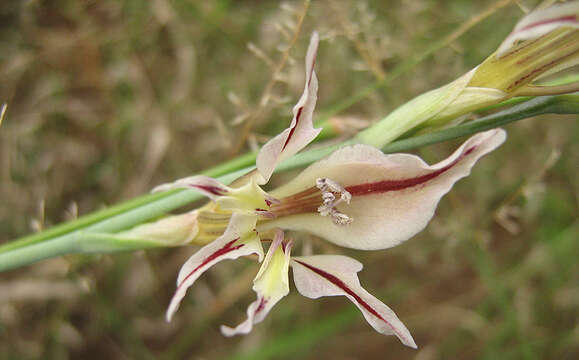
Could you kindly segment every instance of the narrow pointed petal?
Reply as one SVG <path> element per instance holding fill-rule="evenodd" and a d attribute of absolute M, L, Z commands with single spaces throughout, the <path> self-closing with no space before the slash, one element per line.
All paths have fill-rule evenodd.
<path fill-rule="evenodd" d="M 220 329 L 222 334 L 227 337 L 232 337 L 236 335 L 244 335 L 249 334 L 252 330 L 254 324 L 258 322 L 256 318 L 256 314 L 263 312 L 265 308 L 266 302 L 265 298 L 259 296 L 256 301 L 252 302 L 248 307 L 246 312 L 247 314 L 247 319 L 243 322 L 234 328 L 229 327 L 225 325 L 221 325 Z"/>
<path fill-rule="evenodd" d="M 172 183 L 163 184 L 154 188 L 151 192 L 158 192 L 176 189 L 195 189 L 213 200 L 214 200 L 229 193 L 230 189 L 213 178 L 201 175 L 180 179 Z"/>
<path fill-rule="evenodd" d="M 199 276 L 216 263 L 226 259 L 235 259 L 241 256 L 245 256 L 253 254 L 258 254 L 260 263 L 263 257 L 263 252 L 259 238 L 254 230 L 255 229 L 256 217 L 247 215 L 233 215 L 228 227 L 222 236 L 202 248 L 187 260 L 179 272 L 177 283 L 177 289 L 170 303 L 166 316 L 167 321 L 170 321 L 173 315 L 176 311 L 185 295 L 188 288 L 196 281 Z"/>
<path fill-rule="evenodd" d="M 209 198 L 217 203 L 222 210 L 248 214 L 256 214 L 266 216 L 269 205 L 277 200 L 269 195 L 258 186 L 254 178 L 249 178 L 241 185 L 235 188 L 229 187 L 210 177 L 199 175 L 180 179 L 175 182 L 161 185 L 153 189 L 153 192 L 158 192 L 181 188 L 197 190 Z"/>
<path fill-rule="evenodd" d="M 313 164 L 286 185 L 270 193 L 284 203 L 284 198 L 312 188 L 318 178 L 328 178 L 341 185 L 351 196 L 350 203 L 341 202 L 336 209 L 339 213 L 347 215 L 352 221 L 346 225 L 336 225 L 329 216 L 321 216 L 316 211 L 316 206 L 305 208 L 301 214 L 282 216 L 259 225 L 260 230 L 276 227 L 293 230 L 302 230 L 324 238 L 341 246 L 366 250 L 390 248 L 408 239 L 423 229 L 431 219 L 440 200 L 451 188 L 456 181 L 468 175 L 478 159 L 496 148 L 505 141 L 506 135 L 502 129 L 495 129 L 472 136 L 452 155 L 443 161 L 431 166 L 416 156 L 407 154 L 396 154 L 386 155 L 374 148 L 366 145 L 358 145 L 342 148 L 325 159 Z"/>
<path fill-rule="evenodd" d="M 306 57 L 305 65 L 306 69 L 306 79 L 304 91 L 301 97 L 293 109 L 293 118 L 289 127 L 265 144 L 260 151 L 257 157 L 256 163 L 258 171 L 258 184 L 264 184 L 268 182 L 275 168 L 279 162 L 292 156 L 309 144 L 319 133 L 322 129 L 314 129 L 313 124 L 313 114 L 317 99 L 318 82 L 314 68 L 319 41 L 319 35 L 315 31 L 312 35 Z"/>
<path fill-rule="evenodd" d="M 396 335 L 404 345 L 414 348 L 417 347 L 409 331 L 392 310 L 379 300 L 362 288 L 356 273 L 362 269 L 362 264 L 355 260 L 346 256 L 330 255 L 317 255 L 319 256 L 297 257 L 292 259 L 291 265 L 293 270 L 294 282 L 298 291 L 304 296 L 315 299 L 325 296 L 345 296 L 358 307 L 368 322 L 377 332 L 387 335 Z"/>
<path fill-rule="evenodd" d="M 579 2 L 574 1 L 537 10 L 530 13 L 520 20 L 512 31 L 503 42 L 497 51 L 497 58 L 505 55 L 508 51 L 517 41 L 534 39 L 562 27 L 579 28 Z"/>
<path fill-rule="evenodd" d="M 263 263 L 254 281 L 253 289 L 257 295 L 257 300 L 250 304 L 247 310 L 247 319 L 236 327 L 232 328 L 225 326 L 221 326 L 221 332 L 226 336 L 232 336 L 251 332 L 253 325 L 263 321 L 275 304 L 289 293 L 289 285 L 288 276 L 291 248 L 291 242 L 287 244 L 283 243 L 283 232 L 277 230 L 274 240 L 270 247 Z"/>

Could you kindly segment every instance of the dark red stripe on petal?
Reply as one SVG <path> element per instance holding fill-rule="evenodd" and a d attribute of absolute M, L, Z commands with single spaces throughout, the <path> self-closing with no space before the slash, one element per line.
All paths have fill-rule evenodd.
<path fill-rule="evenodd" d="M 453 167 L 465 157 L 474 151 L 477 147 L 472 147 L 467 150 L 458 158 L 450 164 L 442 168 L 418 177 L 396 180 L 386 180 L 377 182 L 360 184 L 348 186 L 344 188 L 353 196 L 359 196 L 368 195 L 376 193 L 382 193 L 392 191 L 397 191 L 402 190 L 423 184 L 441 175 Z"/>
<path fill-rule="evenodd" d="M 286 148 L 292 137 L 299 123 L 302 113 L 304 106 L 301 106 L 298 110 L 295 116 L 296 121 L 295 126 L 291 128 L 287 138 L 282 148 L 282 152 Z M 307 87 L 305 91 L 308 92 L 308 97 L 309 99 L 310 93 L 309 95 L 311 81 L 314 75 L 315 71 L 314 70 L 316 61 L 317 49 L 317 45 L 314 51 L 314 57 L 309 70 L 309 76 L 306 81 L 307 83 L 306 87 Z M 306 97 L 306 103 L 309 101 Z"/>
<path fill-rule="evenodd" d="M 244 246 L 244 244 L 240 244 L 236 246 L 232 245 L 240 238 L 236 238 L 228 242 L 224 246 L 208 256 L 184 278 L 182 282 L 178 286 L 177 290 L 194 274 L 200 269 L 205 266 L 210 262 L 214 260 L 219 257 L 236 250 Z"/>
<path fill-rule="evenodd" d="M 226 194 L 228 190 L 214 186 L 193 184 L 191 187 L 199 189 L 207 192 L 217 196 L 222 196 Z"/>
<path fill-rule="evenodd" d="M 285 150 L 285 149 L 292 137 L 297 127 L 300 120 L 301 115 L 303 110 L 303 106 L 299 108 L 295 117 L 296 122 L 294 127 L 291 128 L 287 138 L 282 148 L 282 151 Z"/>
<path fill-rule="evenodd" d="M 264 309 L 267 302 L 267 301 L 263 296 L 260 300 L 259 304 L 255 311 L 255 315 Z"/>
<path fill-rule="evenodd" d="M 566 16 L 563 16 L 563 17 L 545 20 L 535 22 L 528 25 L 516 31 L 519 32 L 538 26 L 546 25 L 548 24 L 561 22 L 562 23 L 577 23 L 577 17 L 574 15 L 570 15 Z"/>
<path fill-rule="evenodd" d="M 297 262 L 333 284 L 342 290 L 355 299 L 355 301 L 374 316 L 384 322 L 400 337 L 404 338 L 404 336 L 396 331 L 392 324 L 385 319 L 379 314 L 377 310 L 372 307 L 366 302 L 357 294 L 351 289 L 341 280 L 335 276 L 321 269 L 315 267 L 304 262 L 295 259 L 293 260 Z"/>

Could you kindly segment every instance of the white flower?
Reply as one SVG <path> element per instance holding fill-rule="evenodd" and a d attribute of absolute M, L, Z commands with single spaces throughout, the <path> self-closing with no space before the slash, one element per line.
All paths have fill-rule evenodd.
<path fill-rule="evenodd" d="M 167 321 L 171 319 L 189 288 L 202 273 L 221 260 L 256 254 L 261 267 L 254 281 L 253 289 L 256 293 L 256 300 L 247 308 L 247 320 L 234 328 L 222 326 L 222 333 L 227 336 L 249 333 L 254 324 L 261 322 L 276 303 L 289 293 L 288 270 L 292 267 L 297 290 L 304 296 L 314 298 L 343 295 L 356 305 L 373 328 L 383 334 L 396 335 L 403 344 L 415 348 L 416 344 L 407 329 L 391 309 L 361 287 L 357 274 L 362 268 L 362 264 L 346 256 L 326 255 L 291 257 L 292 241 L 285 241 L 283 230 L 298 230 L 317 235 L 338 245 L 363 250 L 390 248 L 408 239 L 423 229 L 432 217 L 439 201 L 459 178 L 467 176 L 478 159 L 499 146 L 506 139 L 505 131 L 498 129 L 474 135 L 448 158 L 437 164 L 430 166 L 416 156 L 405 154 L 386 155 L 369 145 L 354 145 L 341 148 L 327 158 L 313 164 L 284 186 L 267 193 L 259 187 L 269 180 L 277 164 L 301 150 L 315 138 L 320 130 L 313 128 L 312 118 L 317 96 L 317 81 L 314 66 L 319 37 L 313 33 L 306 59 L 306 83 L 303 95 L 293 110 L 294 115 L 290 126 L 263 146 L 257 158 L 256 171 L 244 177 L 231 186 L 226 186 L 211 178 L 200 176 L 189 177 L 156 189 L 161 190 L 176 188 L 193 188 L 208 196 L 212 201 L 207 209 L 198 213 L 198 233 L 215 234 L 215 238 L 191 257 L 181 268 L 177 281 L 177 290 L 167 310 Z M 261 243 L 270 239 L 271 243 L 265 256 Z M 226 230 L 216 226 L 227 221 Z M 210 225 L 214 226 L 214 232 L 203 230 Z"/>

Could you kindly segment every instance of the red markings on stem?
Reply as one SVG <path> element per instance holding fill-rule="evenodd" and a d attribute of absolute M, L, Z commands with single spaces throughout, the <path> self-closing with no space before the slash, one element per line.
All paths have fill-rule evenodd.
<path fill-rule="evenodd" d="M 442 168 L 426 174 L 412 178 L 397 180 L 385 180 L 377 182 L 346 186 L 345 190 L 349 192 L 352 196 L 360 196 L 386 192 L 402 190 L 423 184 L 439 176 L 453 167 L 465 157 L 471 153 L 477 148 L 474 146 L 465 151 L 463 154 L 450 164 Z"/>
<path fill-rule="evenodd" d="M 194 274 L 200 269 L 219 257 L 236 250 L 244 246 L 246 244 L 240 244 L 234 247 L 233 244 L 240 238 L 235 238 L 224 245 L 224 246 L 208 256 L 184 278 L 182 282 L 178 285 L 177 291 L 179 291 L 179 288 Z"/>
<path fill-rule="evenodd" d="M 398 336 L 404 338 L 404 336 L 398 332 L 396 330 L 392 325 L 392 324 L 385 319 L 379 314 L 377 310 L 372 307 L 366 302 L 357 294 L 351 289 L 341 280 L 335 276 L 321 269 L 315 267 L 304 262 L 295 259 L 293 260 L 297 262 L 315 273 L 320 276 L 324 278 L 339 288 L 349 295 L 360 305 L 374 316 L 379 319 L 386 323 Z"/>

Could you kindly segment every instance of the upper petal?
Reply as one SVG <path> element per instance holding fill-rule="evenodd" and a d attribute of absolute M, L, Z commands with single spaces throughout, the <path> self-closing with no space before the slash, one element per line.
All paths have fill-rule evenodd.
<path fill-rule="evenodd" d="M 502 43 L 497 51 L 497 56 L 500 57 L 506 54 L 508 51 L 517 41 L 534 39 L 562 27 L 579 28 L 579 2 L 575 1 L 563 4 L 555 5 L 547 8 L 534 11 L 522 18 L 517 24 L 513 30 Z"/>
<path fill-rule="evenodd" d="M 313 164 L 287 184 L 270 193 L 283 202 L 283 198 L 311 188 L 318 178 L 328 178 L 338 183 L 351 194 L 350 204 L 342 203 L 336 208 L 354 220 L 349 225 L 337 226 L 330 218 L 311 211 L 301 214 L 285 216 L 260 224 L 259 228 L 264 230 L 273 227 L 306 231 L 342 246 L 366 250 L 388 248 L 408 239 L 423 229 L 432 217 L 440 198 L 448 192 L 456 181 L 468 175 L 472 167 L 480 157 L 493 150 L 505 141 L 506 135 L 502 129 L 494 129 L 474 136 L 469 139 L 447 159 L 434 165 L 429 166 L 417 156 L 405 154 L 386 155 L 374 148 L 366 145 L 358 145 L 342 148 L 325 159 Z"/>
<path fill-rule="evenodd" d="M 229 193 L 231 189 L 210 177 L 202 175 L 198 175 L 194 176 L 188 177 L 177 180 L 172 183 L 163 184 L 156 187 L 151 192 L 158 192 L 176 189 L 195 189 L 211 199 L 214 200 Z"/>
<path fill-rule="evenodd" d="M 199 276 L 216 263 L 226 259 L 235 259 L 241 256 L 246 256 L 252 254 L 258 254 L 260 262 L 263 257 L 263 252 L 259 238 L 255 232 L 256 217 L 254 216 L 236 214 L 232 216 L 228 227 L 223 235 L 202 248 L 187 260 L 180 270 L 177 281 L 177 289 L 171 301 L 166 315 L 167 321 L 170 321 L 173 315 L 178 308 L 180 303 L 184 297 L 188 288 L 194 283 Z"/>
<path fill-rule="evenodd" d="M 264 145 L 257 156 L 256 164 L 258 171 L 258 183 L 263 184 L 268 182 L 275 168 L 279 162 L 292 156 L 309 144 L 319 133 L 322 129 L 314 129 L 313 124 L 313 113 L 317 99 L 318 82 L 314 68 L 319 39 L 318 33 L 314 32 L 311 37 L 305 61 L 306 74 L 306 78 L 304 91 L 301 97 L 293 109 L 293 118 L 289 127 L 273 138 Z"/>
<path fill-rule="evenodd" d="M 248 214 L 260 214 L 266 212 L 269 205 L 277 200 L 270 196 L 258 186 L 254 178 L 250 177 L 244 178 L 245 182 L 239 183 L 237 187 L 229 187 L 210 177 L 202 175 L 198 175 L 180 179 L 172 183 L 160 185 L 153 189 L 153 192 L 165 191 L 180 188 L 193 189 L 198 191 L 217 203 L 222 210 Z"/>
<path fill-rule="evenodd" d="M 294 282 L 299 292 L 304 296 L 315 299 L 324 296 L 345 296 L 359 308 L 370 325 L 377 331 L 386 335 L 396 335 L 403 344 L 413 348 L 417 347 L 409 331 L 390 308 L 361 287 L 359 280 L 356 274 L 361 268 L 361 264 L 357 261 L 346 256 L 330 255 L 319 255 L 315 256 L 299 257 L 293 258 L 291 264 L 294 276 Z"/>

